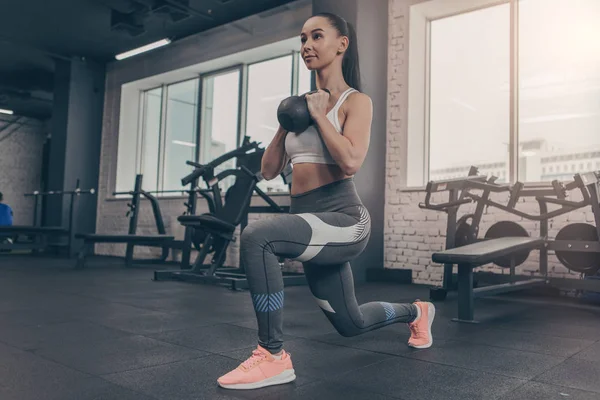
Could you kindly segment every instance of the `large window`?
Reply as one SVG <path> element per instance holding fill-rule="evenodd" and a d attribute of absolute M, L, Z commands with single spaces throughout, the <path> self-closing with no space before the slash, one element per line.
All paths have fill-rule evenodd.
<path fill-rule="evenodd" d="M 518 94 L 519 108 L 518 128 L 519 156 L 519 179 L 531 181 L 564 180 L 572 179 L 574 173 L 599 169 L 596 165 L 600 160 L 600 27 L 600 0 L 521 0 L 519 4 Z M 557 168 L 559 164 L 570 165 L 567 170 Z"/>
<path fill-rule="evenodd" d="M 196 146 L 198 111 L 198 79 L 194 79 L 167 86 L 167 99 L 165 133 L 165 145 L 163 190 L 181 189 L 181 178 L 191 172 L 191 167 L 187 166 L 185 161 L 192 161 L 196 159 Z"/>
<path fill-rule="evenodd" d="M 153 89 L 143 92 L 142 97 L 142 110 L 141 133 L 139 140 L 141 146 L 137 157 L 138 161 L 138 171 L 143 174 L 142 186 L 145 190 L 153 191 L 181 189 L 180 179 L 190 171 L 190 167 L 185 164 L 185 160 L 196 160 L 198 79 L 193 79 Z"/>
<path fill-rule="evenodd" d="M 504 170 L 508 170 L 509 95 L 510 61 L 510 8 L 507 4 L 431 22 L 431 55 L 429 137 L 429 162 L 432 179 L 451 173 L 454 169 L 467 166 L 465 161 L 478 166 L 482 166 L 496 162 L 504 162 Z"/>
<path fill-rule="evenodd" d="M 161 87 L 146 92 L 143 99 L 144 103 L 143 125 L 142 156 L 143 164 L 142 168 L 144 172 L 142 183 L 143 188 L 151 191 L 158 190 L 159 170 L 159 162 L 161 130 L 162 100 L 163 88 Z"/>
<path fill-rule="evenodd" d="M 248 69 L 248 90 L 246 131 L 252 140 L 260 141 L 265 147 L 269 145 L 279 126 L 276 113 L 277 108 L 280 102 L 292 94 L 292 79 L 293 57 L 290 55 L 250 65 Z M 258 184 L 261 189 L 268 191 L 286 191 L 286 186 L 280 176 L 270 181 L 263 181 Z"/>
<path fill-rule="evenodd" d="M 409 103 L 409 120 L 425 122 L 417 129 L 409 129 L 409 149 L 424 152 L 422 157 L 410 155 L 408 184 L 422 184 L 427 180 L 464 175 L 471 164 L 478 166 L 481 172 L 497 175 L 501 181 L 541 182 L 555 179 L 568 180 L 576 173 L 596 169 L 600 162 L 600 111 L 600 24 L 600 2 L 595 0 L 512 0 L 485 7 L 485 1 L 479 0 L 467 5 L 471 11 L 462 13 L 443 0 L 415 7 L 419 12 L 410 15 L 424 15 L 428 29 L 421 30 L 425 45 L 420 49 L 417 39 L 411 38 L 411 83 L 422 74 L 421 89 L 426 97 L 411 95 Z M 425 68 L 419 68 L 417 48 L 422 51 Z M 418 23 L 411 21 L 419 30 Z"/>
<path fill-rule="evenodd" d="M 203 73 L 200 77 L 151 89 L 141 93 L 141 117 L 139 123 L 136 153 L 128 152 L 125 157 L 125 150 L 119 146 L 121 166 L 132 164 L 128 169 L 118 167 L 117 186 L 119 190 L 130 190 L 133 185 L 133 169 L 144 175 L 143 186 L 145 190 L 181 190 L 181 179 L 193 169 L 186 164 L 187 159 L 206 163 L 238 147 L 245 135 L 267 147 L 278 128 L 276 111 L 280 101 L 291 95 L 309 91 L 311 87 L 311 75 L 296 52 L 254 63 Z M 259 187 L 269 192 L 287 192 L 288 188 L 279 177 L 271 181 L 262 181 Z M 235 166 L 235 159 L 216 169 L 216 173 Z M 135 140 L 128 136 L 123 137 L 129 140 L 124 145 L 131 149 Z M 234 180 L 230 179 L 221 184 L 225 191 Z"/>
<path fill-rule="evenodd" d="M 201 119 L 202 123 L 200 163 L 206 163 L 227 152 L 234 150 L 238 145 L 239 108 L 241 69 L 237 68 L 233 70 L 213 73 L 204 77 L 202 83 L 203 93 L 202 102 L 203 108 Z M 235 158 L 216 168 L 215 173 L 235 167 Z M 234 176 L 226 179 L 221 183 L 222 190 L 226 190 L 234 181 Z"/>

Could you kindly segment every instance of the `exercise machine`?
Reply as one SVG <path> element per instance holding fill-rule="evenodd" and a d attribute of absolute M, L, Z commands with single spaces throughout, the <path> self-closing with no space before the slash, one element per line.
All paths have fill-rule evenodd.
<path fill-rule="evenodd" d="M 194 171 L 182 179 L 182 185 L 194 184 L 201 178 L 214 194 L 215 211 L 200 215 L 185 215 L 178 218 L 179 222 L 186 227 L 187 234 L 195 237 L 195 245 L 200 251 L 193 265 L 182 264 L 182 269 L 178 271 L 168 270 L 154 272 L 154 281 L 176 280 L 228 286 L 233 290 L 248 289 L 248 284 L 243 264 L 238 267 L 223 266 L 228 245 L 235 240 L 235 230 L 247 220 L 247 216 L 251 209 L 252 196 L 256 194 L 267 203 L 266 208 L 255 209 L 255 211 L 281 213 L 289 211 L 289 207 L 280 206 L 256 185 L 263 179 L 260 173 L 260 165 L 264 150 L 258 142 L 252 142 L 246 136 L 241 147 L 225 154 L 204 165 L 189 161 L 186 163 L 195 167 Z M 296 273 L 283 273 L 285 286 L 307 284 L 304 275 Z M 226 192 L 223 204 L 218 183 L 231 176 L 235 177 L 235 182 Z M 232 158 L 236 158 L 236 167 L 225 170 L 215 175 L 215 169 Z M 289 184 L 290 168 L 282 172 L 285 182 Z M 205 264 L 205 260 L 212 251 L 211 263 Z"/>
<path fill-rule="evenodd" d="M 564 289 L 589 290 L 600 290 L 600 281 L 555 278 L 548 275 L 548 254 L 552 249 L 560 262 L 569 269 L 585 276 L 594 275 L 600 270 L 600 171 L 574 175 L 574 180 L 566 185 L 554 180 L 549 187 L 525 189 L 523 184 L 518 182 L 513 186 L 495 184 L 496 177 L 485 178 L 476 175 L 476 169 L 472 168 L 468 177 L 428 183 L 425 203 L 420 204 L 421 208 L 442 211 L 448 213 L 446 250 L 434 253 L 432 261 L 444 264 L 444 275 L 442 286 L 430 289 L 430 299 L 443 300 L 450 291 L 458 290 L 459 315 L 457 321 L 473 321 L 473 299 L 477 297 L 526 289 L 541 285 Z M 540 222 L 539 236 L 531 237 L 526 229 L 512 221 L 499 221 L 490 227 L 483 238 L 478 238 L 479 227 L 485 207 L 495 207 L 526 219 Z M 596 224 L 576 223 L 567 225 L 560 230 L 554 239 L 549 239 L 549 219 L 586 207 L 590 207 Z M 517 276 L 515 268 L 526 261 L 533 249 L 540 249 L 539 273 L 537 277 Z M 519 199 L 534 197 L 539 206 L 539 214 L 534 214 L 516 209 Z M 508 276 L 483 272 L 474 273 L 473 268 L 490 263 L 510 270 Z M 475 212 L 456 219 L 458 207 L 473 202 L 477 203 Z M 449 200 L 445 203 L 431 204 L 431 194 L 439 191 L 449 191 Z M 490 198 L 491 193 L 509 193 L 508 204 L 502 204 Z M 567 194 L 578 192 L 581 201 L 567 200 Z M 493 283 L 489 286 L 477 287 L 474 281 Z M 456 283 L 452 271 L 454 265 L 459 265 Z M 549 205 L 559 206 L 550 212 Z"/>
<path fill-rule="evenodd" d="M 142 190 L 143 174 L 136 175 L 134 190 L 126 192 L 114 192 L 113 196 L 131 196 L 131 201 L 127 204 L 128 208 L 126 215 L 129 219 L 128 234 L 78 234 L 74 237 L 82 240 L 83 244 L 79 250 L 75 269 L 84 268 L 86 260 L 91 253 L 94 245 L 98 243 L 126 243 L 125 266 L 129 267 L 135 264 L 154 264 L 167 262 L 171 250 L 178 249 L 188 253 L 191 245 L 191 238 L 187 237 L 183 240 L 175 240 L 175 236 L 167 235 L 160 207 L 159 201 L 153 194 L 178 193 L 187 193 L 188 197 L 185 207 L 184 215 L 195 213 L 198 194 L 206 198 L 209 203 L 209 209 L 215 209 L 212 197 L 204 190 L 194 187 L 188 189 L 153 191 Z M 154 222 L 156 229 L 156 234 L 147 234 L 141 235 L 137 233 L 139 215 L 142 198 L 146 199 L 150 204 L 152 209 Z M 134 251 L 136 246 L 153 247 L 158 247 L 162 249 L 160 257 L 140 259 L 134 258 Z"/>
<path fill-rule="evenodd" d="M 0 244 L 0 250 L 6 251 L 19 250 L 31 250 L 35 253 L 41 251 L 45 251 L 51 247 L 65 250 L 70 257 L 73 245 L 73 229 L 74 221 L 78 212 L 78 200 L 81 195 L 92 195 L 96 194 L 96 189 L 81 189 L 79 179 L 77 179 L 75 190 L 65 191 L 60 190 L 48 191 L 36 191 L 24 194 L 25 197 L 34 197 L 34 206 L 33 225 L 22 225 L 0 226 L 0 236 L 13 238 L 12 243 L 4 242 Z M 42 200 L 51 196 L 55 196 L 63 198 L 68 196 L 69 202 L 69 211 L 67 221 L 67 226 L 42 226 Z M 49 239 L 63 240 L 58 242 Z M 23 241 L 23 237 L 29 238 Z"/>

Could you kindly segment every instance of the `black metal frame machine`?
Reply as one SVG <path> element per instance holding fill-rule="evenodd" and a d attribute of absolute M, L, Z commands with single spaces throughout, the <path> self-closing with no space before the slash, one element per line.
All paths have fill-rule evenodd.
<path fill-rule="evenodd" d="M 263 179 L 260 173 L 260 165 L 264 150 L 258 142 L 252 142 L 246 136 L 241 147 L 225 154 L 206 164 L 199 164 L 188 160 L 187 164 L 195 167 L 194 171 L 182 179 L 182 184 L 196 186 L 200 178 L 204 181 L 211 195 L 214 206 L 209 213 L 198 215 L 183 215 L 178 218 L 179 222 L 186 227 L 186 238 L 191 236 L 193 245 L 199 252 L 193 264 L 190 266 L 190 254 L 184 252 L 180 270 L 159 270 L 154 272 L 154 281 L 173 280 L 186 281 L 222 285 L 226 285 L 235 290 L 249 288 L 243 265 L 236 267 L 224 266 L 226 252 L 230 243 L 236 240 L 234 233 L 239 225 L 242 230 L 247 222 L 248 212 L 266 212 L 281 213 L 289 211 L 289 207 L 279 205 L 269 196 L 255 185 Z M 296 273 L 283 273 L 285 286 L 306 284 L 304 274 Z M 219 166 L 235 157 L 237 167 L 225 170 L 215 175 L 215 171 Z M 235 182 L 223 195 L 219 183 L 230 176 L 235 176 Z M 268 207 L 252 207 L 251 202 L 254 192 L 267 203 Z M 290 170 L 286 169 L 281 174 L 289 185 Z M 205 260 L 212 253 L 211 261 L 206 265 Z"/>
<path fill-rule="evenodd" d="M 574 175 L 574 181 L 563 184 L 555 180 L 548 186 L 525 189 L 523 183 L 517 182 L 514 186 L 495 184 L 496 178 L 477 175 L 477 169 L 472 167 L 467 177 L 440 181 L 432 181 L 427 184 L 425 202 L 420 204 L 420 208 L 444 212 L 448 215 L 446 231 L 446 250 L 432 254 L 433 261 L 445 264 L 442 286 L 430 289 L 430 299 L 435 300 L 445 300 L 447 293 L 458 289 L 459 303 L 459 321 L 473 320 L 473 298 L 482 296 L 524 289 L 540 285 L 549 285 L 555 288 L 600 291 L 600 282 L 587 279 L 569 279 L 550 277 L 548 271 L 548 251 L 553 251 L 559 261 L 570 270 L 581 273 L 583 277 L 594 275 L 600 270 L 600 171 Z M 524 219 L 539 222 L 539 234 L 530 238 L 527 230 L 514 221 L 500 221 L 493 224 L 481 239 L 478 231 L 486 207 L 495 207 Z M 594 217 L 595 225 L 584 222 L 571 223 L 561 228 L 554 239 L 549 237 L 549 220 L 588 206 Z M 540 250 L 539 273 L 536 277 L 517 275 L 516 268 L 527 260 L 530 252 L 535 249 Z M 510 270 L 510 274 L 495 274 L 483 272 L 473 273 L 474 268 L 491 262 Z M 539 206 L 539 214 L 534 214 L 522 211 L 517 208 L 520 199 L 534 197 Z M 440 204 L 431 204 L 431 195 L 438 192 L 448 192 L 448 201 Z M 475 212 L 456 218 L 461 205 L 476 203 Z M 502 204 L 491 199 L 492 193 L 509 193 L 508 204 Z M 453 265 L 459 265 L 458 280 L 454 280 Z M 582 199 L 577 201 L 569 200 L 568 196 L 577 193 Z M 494 283 L 490 286 L 476 287 L 483 282 Z"/>

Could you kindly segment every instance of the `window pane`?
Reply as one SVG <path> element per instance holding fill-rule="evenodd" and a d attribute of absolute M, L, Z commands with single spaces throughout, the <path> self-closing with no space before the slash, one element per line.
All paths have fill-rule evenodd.
<path fill-rule="evenodd" d="M 311 89 L 311 72 L 306 66 L 301 56 L 298 56 L 298 64 L 299 76 L 298 89 L 299 87 L 298 93 L 301 94 L 309 92 Z"/>
<path fill-rule="evenodd" d="M 292 56 L 290 55 L 250 65 L 248 69 L 248 97 L 246 133 L 253 140 L 261 142 L 264 147 L 268 146 L 279 126 L 276 113 L 277 108 L 282 100 L 291 95 L 292 71 Z M 282 178 L 278 177 L 270 181 L 262 181 L 258 185 L 261 189 L 271 191 L 288 191 L 287 185 L 284 184 Z"/>
<path fill-rule="evenodd" d="M 142 143 L 142 168 L 143 178 L 142 185 L 144 189 L 149 191 L 158 189 L 159 148 L 160 144 L 161 111 L 162 105 L 162 87 L 145 92 L 144 105 Z"/>
<path fill-rule="evenodd" d="M 496 173 L 503 182 L 508 176 L 510 37 L 510 5 L 503 4 L 492 7 L 433 21 L 431 25 L 429 152 L 430 179 L 440 179 L 465 175 L 471 165 L 477 166 L 482 174 Z"/>
<path fill-rule="evenodd" d="M 186 165 L 186 160 L 195 160 L 197 129 L 197 113 L 198 79 L 195 79 L 167 86 L 166 131 L 163 188 L 166 190 L 181 189 L 181 179 L 192 171 L 192 167 Z"/>
<path fill-rule="evenodd" d="M 572 180 L 574 173 L 592 170 L 600 165 L 600 113 L 598 108 L 600 101 L 600 0 L 521 0 L 519 7 L 519 179 L 526 181 Z"/>
<path fill-rule="evenodd" d="M 204 78 L 203 85 L 202 140 L 200 148 L 200 163 L 206 163 L 224 154 L 237 148 L 238 136 L 240 71 L 237 70 Z M 235 168 L 235 158 L 215 169 L 215 174 L 227 169 Z M 219 184 L 224 191 L 234 182 L 234 177 L 229 177 Z"/>

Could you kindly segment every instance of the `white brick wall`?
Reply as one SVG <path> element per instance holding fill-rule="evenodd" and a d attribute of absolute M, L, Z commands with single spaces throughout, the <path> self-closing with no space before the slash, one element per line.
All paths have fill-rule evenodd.
<path fill-rule="evenodd" d="M 34 201 L 32 197 L 23 197 L 24 193 L 40 190 L 42 169 L 43 147 L 46 140 L 47 131 L 45 122 L 25 117 L 1 116 L 0 122 L 0 190 L 4 195 L 5 201 L 14 211 L 14 225 L 29 225 L 33 223 Z"/>
<path fill-rule="evenodd" d="M 412 269 L 415 283 L 436 284 L 441 282 L 443 267 L 431 261 L 431 252 L 445 249 L 446 223 L 446 214 L 420 209 L 418 203 L 424 201 L 425 191 L 403 191 L 407 142 L 408 56 L 409 5 L 423 2 L 418 0 L 389 0 L 389 28 L 388 91 L 387 168 L 386 203 L 385 214 L 387 222 L 385 226 L 385 268 Z M 539 222 L 529 221 L 494 208 L 489 208 L 484 215 L 480 228 L 480 237 L 484 236 L 486 231 L 493 223 L 503 220 L 509 220 L 517 222 L 526 228 L 532 236 L 539 232 Z M 580 210 L 551 220 L 549 226 L 549 234 L 552 239 L 561 227 L 568 223 L 577 222 L 594 221 L 590 210 Z M 548 269 L 552 277 L 578 277 L 558 262 L 554 256 L 550 253 Z M 533 274 L 539 271 L 539 252 L 531 252 L 527 261 L 517 269 L 517 274 Z M 519 202 L 518 209 L 535 214 L 538 210 L 537 201 Z M 480 269 L 501 274 L 509 271 L 490 264 Z M 462 207 L 459 216 L 474 211 L 475 205 Z M 501 203 L 506 203 L 508 196 L 499 195 L 492 198 Z M 433 202 L 444 202 L 444 193 L 434 196 Z"/>

